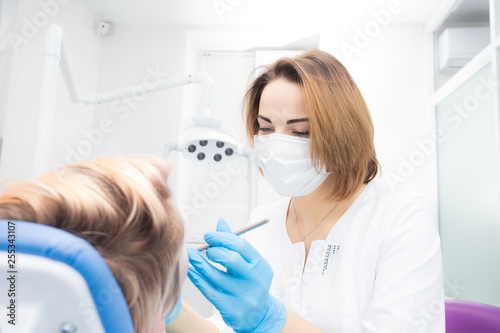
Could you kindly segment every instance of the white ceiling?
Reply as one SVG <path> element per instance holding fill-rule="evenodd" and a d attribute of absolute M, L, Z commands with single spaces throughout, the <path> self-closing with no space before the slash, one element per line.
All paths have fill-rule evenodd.
<path fill-rule="evenodd" d="M 84 0 L 98 19 L 111 22 L 115 24 L 140 25 L 191 25 L 195 26 L 204 25 L 218 26 L 231 25 L 243 25 L 247 26 L 275 24 L 303 24 L 308 22 L 315 23 L 322 20 L 326 22 L 333 20 L 341 21 L 352 20 L 364 20 L 371 19 L 371 10 L 379 11 L 387 8 L 389 3 L 394 2 L 399 3 L 403 11 L 396 15 L 392 15 L 391 22 L 424 22 L 435 4 L 447 0 L 311 0 Z"/>

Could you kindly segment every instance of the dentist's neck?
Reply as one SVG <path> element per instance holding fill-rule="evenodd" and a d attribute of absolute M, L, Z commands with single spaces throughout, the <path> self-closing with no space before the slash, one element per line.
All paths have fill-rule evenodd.
<path fill-rule="evenodd" d="M 330 197 L 331 190 L 334 185 L 333 175 L 330 175 L 315 191 L 306 196 L 295 197 L 291 200 L 295 202 L 295 207 L 299 223 L 303 224 L 307 228 L 313 226 L 325 216 L 335 205 L 340 204 L 327 219 L 338 219 L 345 212 L 361 193 L 367 184 L 363 184 L 358 187 L 350 197 L 342 200 L 331 200 Z M 293 214 L 293 209 L 291 213 Z"/>

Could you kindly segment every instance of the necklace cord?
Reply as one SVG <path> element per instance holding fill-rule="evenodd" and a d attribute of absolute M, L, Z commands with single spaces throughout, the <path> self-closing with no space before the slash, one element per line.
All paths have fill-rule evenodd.
<path fill-rule="evenodd" d="M 297 228 L 297 229 L 302 240 L 303 241 L 330 215 L 339 205 L 340 203 L 340 201 L 323 217 L 309 233 L 303 237 L 302 236 L 297 220 L 296 210 L 295 205 L 295 201 L 293 200 L 292 202 L 294 214 L 294 218 Z"/>

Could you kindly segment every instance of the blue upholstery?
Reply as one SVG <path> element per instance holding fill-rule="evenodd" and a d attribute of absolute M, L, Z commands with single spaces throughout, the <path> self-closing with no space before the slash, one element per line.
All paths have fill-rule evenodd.
<path fill-rule="evenodd" d="M 61 229 L 35 223 L 18 221 L 13 221 L 16 225 L 16 232 L 15 247 L 16 253 L 23 253 L 36 255 L 64 263 L 70 266 L 80 273 L 87 283 L 106 333 L 133 333 L 134 329 L 128 306 L 122 292 L 111 271 L 98 251 L 87 241 Z M 0 250 L 7 251 L 7 220 L 0 220 Z"/>

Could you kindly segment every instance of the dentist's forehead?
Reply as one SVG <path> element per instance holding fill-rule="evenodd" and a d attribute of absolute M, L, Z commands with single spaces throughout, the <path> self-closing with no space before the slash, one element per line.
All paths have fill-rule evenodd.
<path fill-rule="evenodd" d="M 282 79 L 278 79 L 269 83 L 263 90 L 259 106 L 259 114 L 271 120 L 273 123 L 278 122 L 286 124 L 287 120 L 294 119 L 307 118 L 308 116 L 305 99 L 303 92 L 303 88 L 298 84 Z"/>

